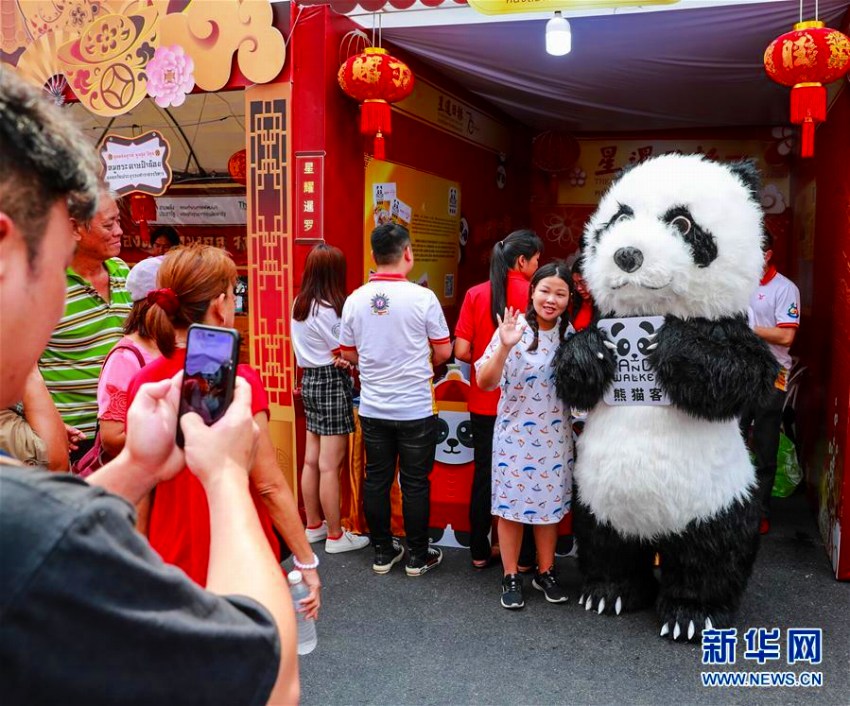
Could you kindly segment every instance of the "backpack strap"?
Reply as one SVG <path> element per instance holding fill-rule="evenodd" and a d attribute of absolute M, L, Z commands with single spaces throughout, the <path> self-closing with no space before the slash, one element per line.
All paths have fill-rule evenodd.
<path fill-rule="evenodd" d="M 111 355 L 119 349 L 125 349 L 131 351 L 137 359 L 140 368 L 144 368 L 146 364 L 144 357 L 138 347 L 131 343 L 119 343 L 111 350 L 104 360 L 104 365 Z"/>

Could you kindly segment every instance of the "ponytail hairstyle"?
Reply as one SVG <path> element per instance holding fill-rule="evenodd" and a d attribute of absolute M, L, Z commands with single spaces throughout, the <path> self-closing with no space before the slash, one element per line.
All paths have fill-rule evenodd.
<path fill-rule="evenodd" d="M 171 357 L 176 347 L 176 330 L 188 328 L 190 324 L 202 322 L 212 302 L 220 295 L 233 289 L 237 275 L 236 266 L 228 254 L 222 249 L 206 245 L 193 244 L 172 249 L 164 257 L 157 276 L 158 289 L 148 295 L 153 304 L 146 313 L 145 326 L 164 357 Z M 164 299 L 167 306 L 160 303 Z"/>
<path fill-rule="evenodd" d="M 312 249 L 306 259 L 300 290 L 294 301 L 292 318 L 296 321 L 304 321 L 323 304 L 332 307 L 338 316 L 341 316 L 345 298 L 346 262 L 343 252 L 338 248 L 324 244 L 319 244 Z"/>
<path fill-rule="evenodd" d="M 495 244 L 492 251 L 490 264 L 491 318 L 494 326 L 498 326 L 497 316 L 501 316 L 504 312 L 507 305 L 507 285 L 508 271 L 514 268 L 520 255 L 530 260 L 535 254 L 543 252 L 543 242 L 533 231 L 526 229 L 514 231 L 500 241 Z"/>
<path fill-rule="evenodd" d="M 571 274 L 570 269 L 564 260 L 556 260 L 540 267 L 531 278 L 528 306 L 525 317 L 529 327 L 534 332 L 534 338 L 527 350 L 533 352 L 537 350 L 539 339 L 539 326 L 536 312 L 533 305 L 533 292 L 542 280 L 548 277 L 557 277 L 563 280 L 570 292 Z M 567 329 L 571 323 L 566 310 L 560 315 L 558 327 L 559 342 L 563 342 Z"/>

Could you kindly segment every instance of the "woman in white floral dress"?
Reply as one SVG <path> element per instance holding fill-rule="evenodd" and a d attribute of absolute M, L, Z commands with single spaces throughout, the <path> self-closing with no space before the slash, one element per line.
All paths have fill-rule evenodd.
<path fill-rule="evenodd" d="M 493 445 L 492 484 L 492 514 L 499 517 L 499 540 L 504 573 L 501 603 L 504 608 L 517 609 L 524 607 L 522 583 L 517 567 L 523 525 L 533 524 L 539 566 L 531 584 L 553 603 L 567 602 L 567 596 L 556 580 L 554 558 L 558 524 L 570 508 L 572 481 L 573 450 L 568 407 L 556 396 L 553 360 L 561 341 L 572 329 L 565 313 L 569 298 L 570 271 L 562 261 L 556 261 L 539 268 L 531 280 L 531 297 L 525 317 L 511 309 L 507 310 L 485 353 L 476 364 L 477 379 L 482 390 L 502 386 Z"/>

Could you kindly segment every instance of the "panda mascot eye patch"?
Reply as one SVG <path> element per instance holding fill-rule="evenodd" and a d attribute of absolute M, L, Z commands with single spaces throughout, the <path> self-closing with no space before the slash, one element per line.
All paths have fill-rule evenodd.
<path fill-rule="evenodd" d="M 664 155 L 636 165 L 612 184 L 586 226 L 583 243 L 584 275 L 592 298 L 604 316 L 607 330 L 593 324 L 565 341 L 555 361 L 558 393 L 565 403 L 588 412 L 583 434 L 579 437 L 574 477 L 578 492 L 574 522 L 583 577 L 582 605 L 593 612 L 615 614 L 656 606 L 661 636 L 675 640 L 698 640 L 704 628 L 731 626 L 756 555 L 760 509 L 753 493 L 755 474 L 736 421 L 744 405 L 770 395 L 777 372 L 776 360 L 746 324 L 745 310 L 762 273 L 762 213 L 758 198 L 758 174 L 751 164 L 721 164 L 697 155 Z M 641 357 L 666 403 L 614 403 L 611 389 L 619 370 Z M 655 577 L 651 560 L 657 551 L 662 557 L 660 582 Z"/>

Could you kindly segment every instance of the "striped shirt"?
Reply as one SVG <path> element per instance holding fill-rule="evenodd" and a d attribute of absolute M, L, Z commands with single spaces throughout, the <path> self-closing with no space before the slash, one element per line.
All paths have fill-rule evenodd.
<path fill-rule="evenodd" d="M 77 274 L 69 267 L 66 271 L 67 286 L 65 312 L 54 331 L 39 361 L 39 366 L 49 391 L 65 423 L 76 427 L 92 438 L 97 425 L 97 386 L 102 365 L 108 353 L 123 334 L 123 324 L 132 307 L 131 297 L 126 288 L 126 279 L 129 272 L 128 266 L 118 257 L 103 262 L 109 275 L 110 303 L 105 302 L 89 282 Z"/>

